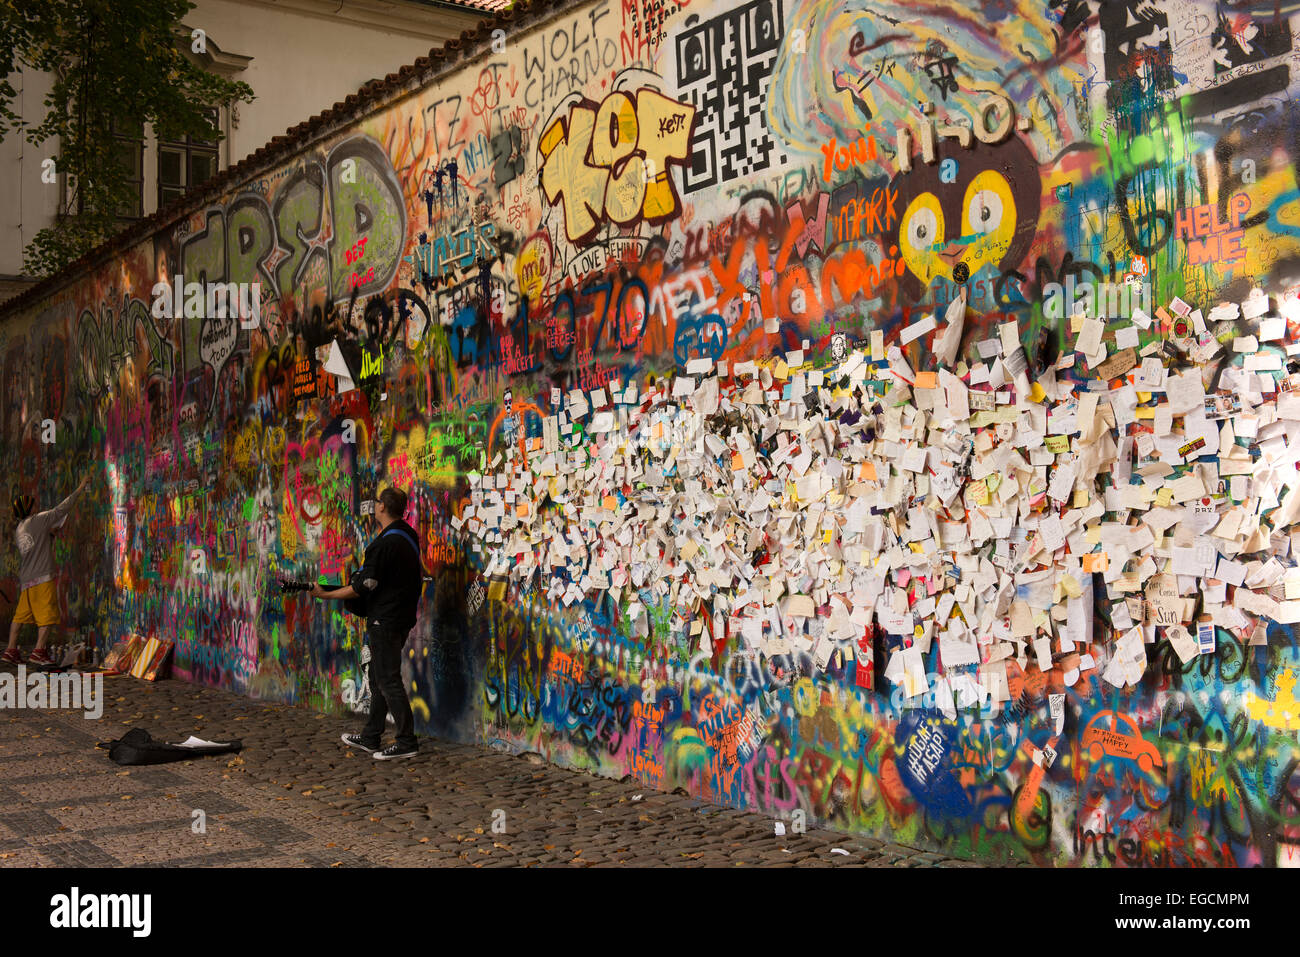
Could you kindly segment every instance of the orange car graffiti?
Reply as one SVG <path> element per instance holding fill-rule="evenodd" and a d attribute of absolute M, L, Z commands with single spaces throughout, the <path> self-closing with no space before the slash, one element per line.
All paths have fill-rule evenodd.
<path fill-rule="evenodd" d="M 1081 737 L 1081 746 L 1087 749 L 1092 762 L 1100 762 L 1104 756 L 1135 760 L 1142 771 L 1149 773 L 1156 767 L 1163 767 L 1165 762 L 1155 745 L 1143 739 L 1139 728 L 1134 720 L 1113 710 L 1103 710 L 1090 720 Z M 1121 726 L 1131 733 L 1120 733 Z"/>

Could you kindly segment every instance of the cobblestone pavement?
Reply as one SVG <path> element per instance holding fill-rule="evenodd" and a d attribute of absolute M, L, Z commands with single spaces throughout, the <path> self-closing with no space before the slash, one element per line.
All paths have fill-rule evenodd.
<path fill-rule="evenodd" d="M 80 711 L 0 710 L 0 866 L 456 866 L 611 865 L 970 866 L 974 864 L 875 839 L 822 829 L 776 837 L 771 819 L 543 763 L 538 755 L 510 755 L 481 747 L 423 738 L 419 758 L 389 764 L 343 746 L 338 737 L 359 723 L 292 707 L 262 704 L 222 691 L 171 680 L 152 684 L 124 676 L 105 679 L 103 718 L 88 721 Z M 94 746 L 141 726 L 159 740 L 181 741 L 193 734 L 212 740 L 242 739 L 243 753 L 149 767 L 120 768 Z M 195 833 L 196 809 L 206 814 L 206 833 Z M 494 811 L 503 812 L 504 833 L 493 832 Z"/>

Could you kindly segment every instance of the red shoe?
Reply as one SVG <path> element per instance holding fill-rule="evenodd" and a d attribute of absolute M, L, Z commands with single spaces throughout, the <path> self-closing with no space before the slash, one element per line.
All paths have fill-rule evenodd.
<path fill-rule="evenodd" d="M 24 661 L 21 651 L 16 648 L 7 648 L 0 656 L 0 661 L 9 664 L 22 664 Z"/>
<path fill-rule="evenodd" d="M 30 655 L 27 663 L 37 665 L 50 665 L 54 663 L 53 660 L 44 649 L 35 649 Z"/>

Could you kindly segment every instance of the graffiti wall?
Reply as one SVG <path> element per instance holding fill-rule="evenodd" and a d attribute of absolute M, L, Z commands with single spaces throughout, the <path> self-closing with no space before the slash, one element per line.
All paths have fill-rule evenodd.
<path fill-rule="evenodd" d="M 421 732 L 542 753 L 549 761 L 784 818 L 876 834 L 986 860 L 1086 866 L 1276 866 L 1300 864 L 1300 568 L 1300 181 L 1300 14 L 1274 2 L 866 2 L 862 0 L 600 0 L 528 24 L 419 93 L 390 104 L 166 227 L 109 265 L 0 320 L 2 457 L 12 484 L 50 506 L 89 470 L 100 477 L 57 543 L 65 621 L 104 644 L 135 633 L 175 639 L 177 676 L 263 699 L 344 713 L 359 701 L 362 630 L 336 605 L 278 591 L 276 578 L 343 580 L 373 534 L 366 505 L 389 484 L 408 490 L 427 582 L 405 669 Z M 13 591 L 18 557 L 7 525 L 0 571 Z"/>

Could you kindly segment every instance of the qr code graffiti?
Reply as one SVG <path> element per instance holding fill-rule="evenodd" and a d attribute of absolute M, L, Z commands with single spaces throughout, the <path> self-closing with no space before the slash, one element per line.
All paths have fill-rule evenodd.
<path fill-rule="evenodd" d="M 784 35 L 782 0 L 757 0 L 704 22 L 690 23 L 675 37 L 677 96 L 692 103 L 697 109 L 696 127 L 692 140 L 692 160 L 684 169 L 683 190 L 688 193 L 757 172 L 785 162 L 786 156 L 775 148 L 764 116 L 771 73 Z"/>

